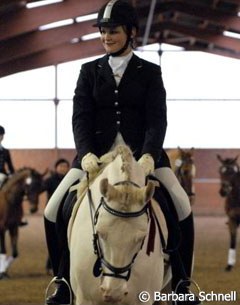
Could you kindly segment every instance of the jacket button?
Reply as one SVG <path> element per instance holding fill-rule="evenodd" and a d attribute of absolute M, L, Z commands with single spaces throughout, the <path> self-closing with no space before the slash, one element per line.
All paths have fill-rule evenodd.
<path fill-rule="evenodd" d="M 118 90 L 114 90 L 114 93 L 117 94 L 118 94 Z"/>
<path fill-rule="evenodd" d="M 122 113 L 119 111 L 117 111 L 116 114 L 119 115 Z"/>
<path fill-rule="evenodd" d="M 115 122 L 118 124 L 116 125 L 120 125 L 120 121 Z"/>
<path fill-rule="evenodd" d="M 114 105 L 117 106 L 120 104 L 117 102 L 115 102 Z"/>

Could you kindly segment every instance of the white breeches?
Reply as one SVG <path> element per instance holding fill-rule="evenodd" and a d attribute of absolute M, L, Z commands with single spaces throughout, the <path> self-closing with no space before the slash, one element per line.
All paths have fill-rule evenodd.
<path fill-rule="evenodd" d="M 180 221 L 188 217 L 191 212 L 191 208 L 189 199 L 186 193 L 180 184 L 172 170 L 166 167 L 164 168 L 160 168 L 155 170 L 155 175 L 163 184 L 167 189 L 172 199 L 176 209 L 178 215 L 179 221 Z M 44 215 L 49 221 L 56 222 L 57 215 L 59 206 L 64 196 L 71 186 L 75 182 L 82 179 L 85 173 L 81 169 L 72 168 L 67 174 L 61 182 L 49 200 L 44 212 Z"/>
<path fill-rule="evenodd" d="M 0 189 L 2 185 L 5 180 L 6 180 L 7 177 L 8 176 L 2 173 L 0 173 Z"/>
<path fill-rule="evenodd" d="M 82 179 L 85 173 L 81 170 L 76 168 L 72 168 L 66 175 L 58 186 L 57 188 L 49 200 L 46 207 L 44 211 L 44 215 L 48 220 L 52 222 L 56 222 L 58 210 L 61 202 L 64 196 L 69 190 L 69 189 L 72 185 L 74 183 L 78 180 Z"/>
<path fill-rule="evenodd" d="M 185 191 L 180 184 L 177 178 L 171 168 L 165 167 L 163 168 L 159 168 L 155 170 L 155 175 L 163 184 L 165 186 L 169 193 L 172 199 L 178 215 L 179 221 L 181 221 L 187 217 L 188 217 L 191 212 L 191 208 L 189 199 Z"/>

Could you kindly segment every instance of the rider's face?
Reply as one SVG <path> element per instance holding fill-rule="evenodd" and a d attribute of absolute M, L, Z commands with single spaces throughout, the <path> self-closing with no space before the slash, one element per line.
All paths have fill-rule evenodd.
<path fill-rule="evenodd" d="M 117 52 L 125 46 L 127 39 L 127 35 L 123 27 L 124 26 L 117 26 L 115 27 L 101 27 L 100 31 L 101 35 L 101 40 L 106 53 L 113 53 Z M 131 47 L 129 46 L 126 51 L 120 55 L 125 55 L 130 52 Z"/>

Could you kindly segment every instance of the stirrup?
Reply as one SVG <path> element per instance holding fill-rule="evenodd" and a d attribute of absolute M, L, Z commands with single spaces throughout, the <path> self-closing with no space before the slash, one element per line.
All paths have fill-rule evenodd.
<path fill-rule="evenodd" d="M 181 285 L 185 283 L 189 283 L 194 285 L 198 292 L 198 295 L 201 291 L 201 290 L 199 286 L 196 281 L 192 280 L 194 279 L 188 278 L 190 279 L 184 279 L 184 280 L 182 279 L 179 281 L 174 291 L 174 293 L 178 294 L 177 293 L 178 289 L 180 286 Z M 174 300 L 174 305 L 177 305 L 177 300 Z"/>
<path fill-rule="evenodd" d="M 63 278 L 58 278 L 56 275 L 49 283 L 46 289 L 45 294 L 45 304 L 47 304 L 46 301 L 49 295 L 47 294 L 49 294 L 49 290 L 53 283 L 58 284 L 62 282 L 64 282 L 68 288 L 69 289 L 70 301 L 70 305 L 73 305 L 73 300 L 72 291 L 70 286 L 66 279 L 62 277 Z"/>

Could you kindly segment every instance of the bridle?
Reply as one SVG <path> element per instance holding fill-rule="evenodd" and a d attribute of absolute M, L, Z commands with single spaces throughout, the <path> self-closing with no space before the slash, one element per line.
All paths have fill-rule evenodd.
<path fill-rule="evenodd" d="M 96 226 L 98 219 L 99 214 L 99 210 L 102 206 L 107 212 L 116 217 L 125 218 L 134 218 L 139 217 L 146 213 L 148 216 L 148 203 L 146 203 L 142 209 L 138 211 L 134 212 L 124 212 L 116 210 L 109 206 L 103 197 L 101 197 L 100 202 L 96 210 L 95 209 L 90 188 L 88 186 L 88 191 L 87 191 L 89 203 L 93 235 L 93 246 L 94 252 L 97 256 L 97 259 L 93 269 L 93 273 L 95 277 L 101 276 L 106 276 L 123 279 L 127 281 L 129 280 L 131 272 L 131 268 L 134 262 L 137 255 L 142 247 L 144 241 L 143 239 L 141 247 L 137 253 L 135 253 L 130 263 L 123 267 L 116 267 L 110 264 L 104 257 L 100 242 L 99 236 L 96 230 Z M 131 185 L 140 188 L 140 186 L 133 182 L 128 180 L 124 180 L 126 181 L 121 181 L 114 184 L 114 186 L 121 185 Z M 111 272 L 103 272 L 103 266 L 105 266 Z"/>
<path fill-rule="evenodd" d="M 240 170 L 238 164 L 226 165 L 224 164 L 220 167 L 219 171 L 221 178 L 221 188 L 220 192 L 222 196 L 228 196 L 232 189 L 231 180 L 235 174 L 239 173 Z"/>

